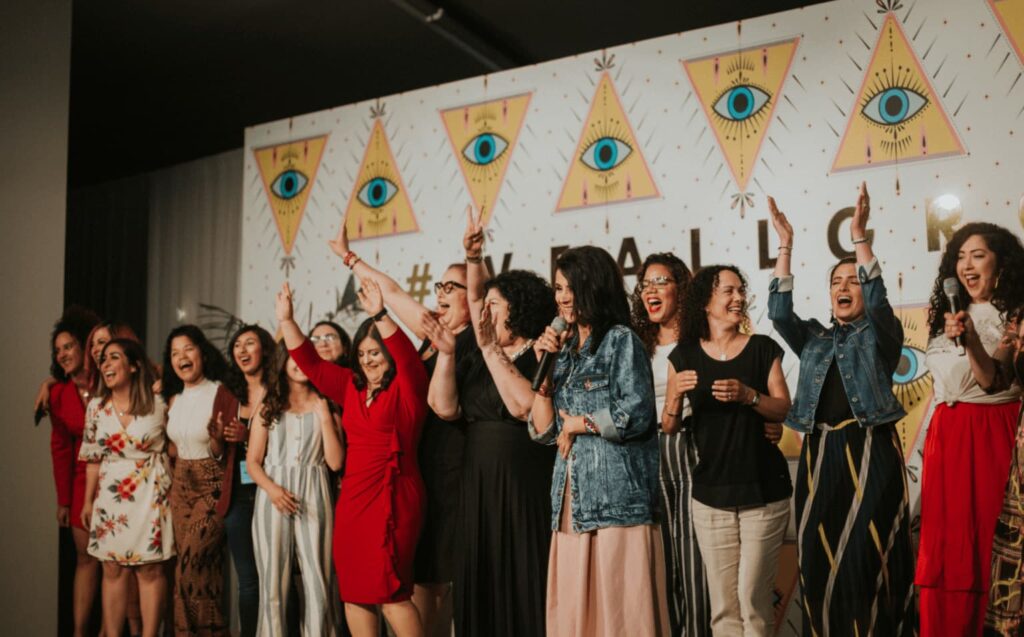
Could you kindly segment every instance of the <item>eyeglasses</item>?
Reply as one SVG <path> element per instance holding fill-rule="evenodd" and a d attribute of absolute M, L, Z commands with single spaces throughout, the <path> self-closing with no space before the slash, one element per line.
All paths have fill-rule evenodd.
<path fill-rule="evenodd" d="M 434 284 L 434 289 L 435 293 L 439 293 L 443 290 L 445 294 L 451 294 L 455 288 L 464 290 L 467 289 L 465 285 L 454 281 L 439 281 Z"/>
<path fill-rule="evenodd" d="M 657 290 L 665 289 L 670 283 L 676 283 L 673 278 L 666 276 L 657 276 L 649 279 L 644 279 L 638 283 L 638 288 L 641 292 L 649 288 L 653 288 Z"/>
<path fill-rule="evenodd" d="M 332 343 L 336 341 L 340 340 L 337 334 L 331 333 L 326 334 L 311 336 L 309 340 L 315 345 L 316 345 L 322 342 L 328 344 Z"/>

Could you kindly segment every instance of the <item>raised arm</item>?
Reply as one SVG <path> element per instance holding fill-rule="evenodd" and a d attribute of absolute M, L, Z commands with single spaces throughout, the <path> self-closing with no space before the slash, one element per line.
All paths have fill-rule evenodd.
<path fill-rule="evenodd" d="M 438 352 L 434 371 L 430 379 L 427 401 L 432 410 L 443 420 L 453 421 L 458 419 L 461 413 L 456 380 L 455 339 L 453 333 L 442 325 L 435 317 L 427 315 L 423 319 L 423 329 Z"/>
<path fill-rule="evenodd" d="M 505 406 L 513 417 L 519 420 L 527 421 L 535 400 L 535 393 L 532 389 L 532 380 L 524 376 L 498 343 L 489 308 L 485 305 L 482 311 L 477 338 L 485 362 Z M 528 352 L 523 355 L 532 355 Z"/>
<path fill-rule="evenodd" d="M 806 342 L 808 334 L 806 323 L 799 318 L 794 311 L 792 298 L 793 278 L 791 271 L 791 256 L 793 248 L 793 229 L 785 214 L 779 210 L 773 197 L 768 197 L 768 205 L 772 223 L 779 240 L 779 251 L 773 276 L 769 288 L 768 315 L 776 330 L 794 353 L 799 357 Z"/>
<path fill-rule="evenodd" d="M 350 250 L 347 234 L 347 219 L 343 219 L 335 239 L 328 242 L 333 252 L 340 257 L 365 286 L 367 281 L 373 280 L 379 287 L 383 295 L 384 301 L 392 310 L 401 322 L 421 340 L 425 337 L 421 325 L 421 316 L 430 312 L 424 306 L 416 301 L 392 278 L 369 265 Z"/>
<path fill-rule="evenodd" d="M 275 310 L 281 332 L 286 346 L 293 360 L 319 391 L 343 408 L 348 384 L 351 380 L 351 371 L 321 358 L 317 353 L 314 346 L 306 337 L 293 319 L 292 293 L 287 281 L 277 296 Z"/>
<path fill-rule="evenodd" d="M 463 244 L 467 269 L 467 297 L 472 325 L 479 336 L 479 327 L 484 298 L 484 285 L 491 277 L 483 258 L 484 231 L 480 217 L 474 214 L 472 204 L 467 209 L 467 225 L 463 239 Z"/>

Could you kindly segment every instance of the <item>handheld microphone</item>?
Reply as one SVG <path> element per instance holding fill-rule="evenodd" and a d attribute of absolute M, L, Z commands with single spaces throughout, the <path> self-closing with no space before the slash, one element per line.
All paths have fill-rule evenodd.
<path fill-rule="evenodd" d="M 954 277 L 948 277 L 943 280 L 943 291 L 947 298 L 950 304 L 950 310 L 954 315 L 961 311 L 959 299 L 960 287 L 958 280 Z M 962 336 L 957 336 L 954 340 L 958 355 L 962 356 L 965 355 L 965 350 Z"/>
<path fill-rule="evenodd" d="M 545 351 L 542 355 L 540 362 L 532 382 L 531 388 L 534 392 L 538 391 L 551 370 L 551 368 L 557 358 L 557 354 Z M 568 323 L 560 316 L 556 316 L 550 326 L 555 330 L 556 334 L 561 335 L 568 327 Z"/>

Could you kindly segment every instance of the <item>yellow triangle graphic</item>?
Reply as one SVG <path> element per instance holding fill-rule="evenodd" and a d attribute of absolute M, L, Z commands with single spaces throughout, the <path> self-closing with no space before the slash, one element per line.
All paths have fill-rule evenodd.
<path fill-rule="evenodd" d="M 418 227 L 409 199 L 381 121 L 378 117 L 375 121 L 345 214 L 349 238 L 354 240 L 385 236 L 417 231 Z"/>
<path fill-rule="evenodd" d="M 604 72 L 599 82 L 556 207 L 557 211 L 638 199 L 657 197 L 659 193 L 644 159 L 638 142 L 617 94 L 609 74 Z"/>
<path fill-rule="evenodd" d="M 1021 63 L 1024 64 L 1024 0 L 987 0 L 990 6 Z"/>
<path fill-rule="evenodd" d="M 799 37 L 794 39 L 745 49 L 727 54 L 710 56 L 684 61 L 683 66 L 698 97 L 739 190 L 744 192 L 750 179 L 782 88 L 799 42 Z"/>
<path fill-rule="evenodd" d="M 856 98 L 832 168 L 832 172 L 903 162 L 964 154 L 964 148 L 935 91 L 912 49 L 895 15 L 889 12 L 880 30 L 880 35 Z"/>
<path fill-rule="evenodd" d="M 925 366 L 925 352 L 928 341 L 928 319 L 929 305 L 917 306 L 894 307 L 897 318 L 902 322 L 904 330 L 904 343 L 900 361 L 894 375 L 894 392 L 908 414 L 895 424 L 903 449 L 905 459 L 910 459 L 910 455 L 924 426 L 933 394 L 933 381 L 932 376 Z"/>
<path fill-rule="evenodd" d="M 475 208 L 481 212 L 482 223 L 486 225 L 490 219 L 527 111 L 532 94 L 524 94 L 441 111 L 441 116 Z"/>
<path fill-rule="evenodd" d="M 324 136 L 295 141 L 254 150 L 254 154 L 282 243 L 286 255 L 290 255 L 315 179 L 327 139 L 325 134 Z"/>

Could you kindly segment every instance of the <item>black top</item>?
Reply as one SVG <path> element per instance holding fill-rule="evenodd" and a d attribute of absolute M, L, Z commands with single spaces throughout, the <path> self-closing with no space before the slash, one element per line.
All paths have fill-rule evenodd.
<path fill-rule="evenodd" d="M 478 349 L 474 332 L 471 325 L 467 325 L 462 331 L 455 335 L 455 359 L 457 364 L 470 352 Z M 423 361 L 429 377 L 432 377 L 436 365 L 437 355 L 436 351 Z M 418 350 L 421 357 L 431 347 L 431 343 L 429 339 L 425 339 Z"/>
<path fill-rule="evenodd" d="M 484 359 L 482 352 L 477 348 L 459 360 L 456 374 L 460 401 L 466 421 L 470 424 L 478 422 L 502 422 L 525 427 L 526 423 L 513 417 L 505 405 Z M 512 362 L 526 380 L 531 380 L 539 364 L 532 349 L 528 349 Z"/>
<path fill-rule="evenodd" d="M 830 426 L 835 426 L 846 420 L 854 418 L 847 394 L 836 362 L 833 360 L 826 374 L 822 387 L 815 415 L 815 423 L 824 423 Z"/>
<path fill-rule="evenodd" d="M 743 350 L 733 359 L 726 361 L 717 360 L 705 353 L 698 341 L 679 344 L 670 354 L 669 359 L 677 371 L 696 370 L 699 384 L 688 394 L 693 411 L 691 427 L 694 431 L 699 460 L 693 472 L 693 498 L 705 505 L 718 508 L 758 506 L 788 498 L 792 492 L 787 462 L 779 448 L 765 437 L 765 419 L 751 407 L 733 402 L 720 402 L 711 395 L 711 386 L 715 380 L 735 379 L 763 394 L 768 394 L 768 378 L 773 362 L 783 356 L 782 348 L 770 338 L 762 335 L 752 335 Z"/>

